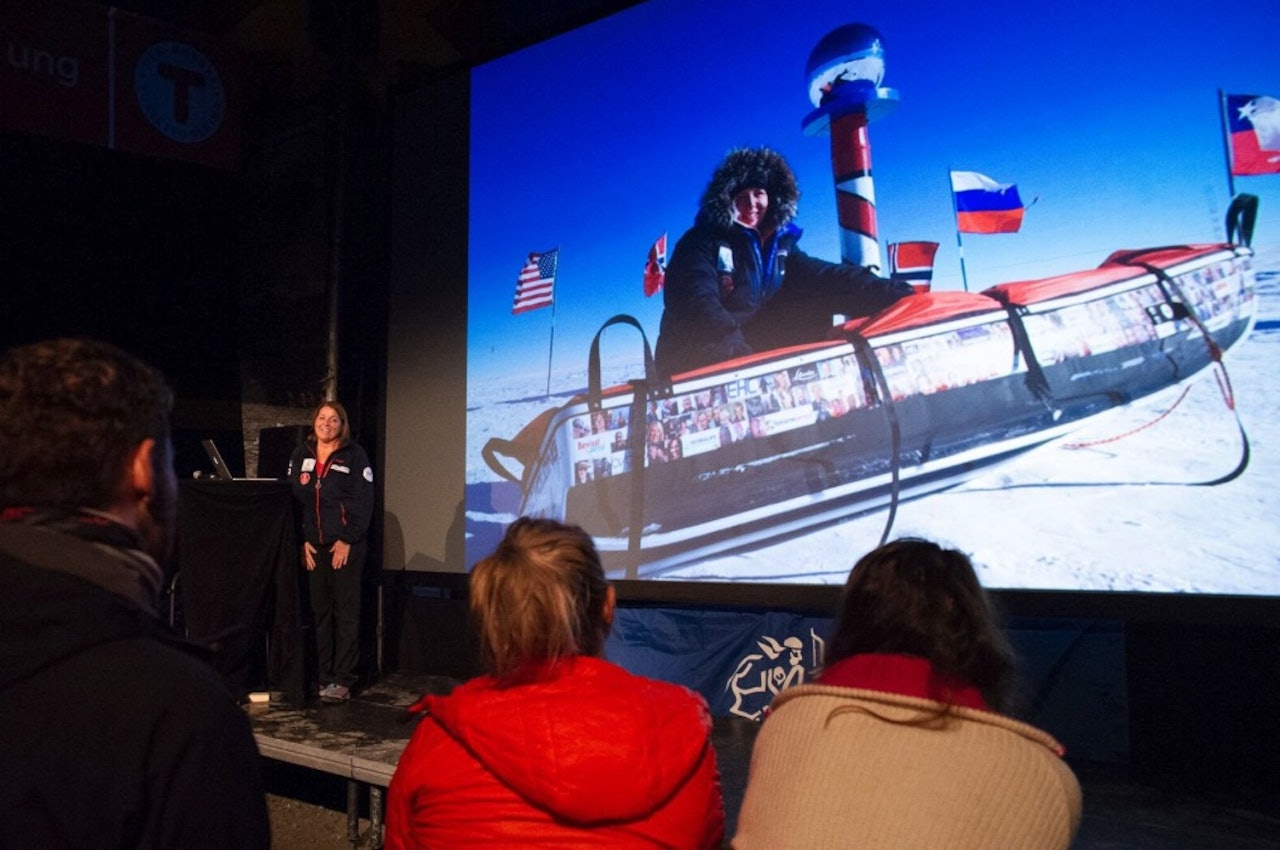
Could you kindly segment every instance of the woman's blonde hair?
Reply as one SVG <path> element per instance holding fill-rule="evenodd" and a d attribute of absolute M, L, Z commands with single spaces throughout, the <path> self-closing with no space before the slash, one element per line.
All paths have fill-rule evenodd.
<path fill-rule="evenodd" d="M 609 587 L 593 539 L 581 528 L 546 519 L 520 518 L 510 525 L 494 553 L 476 563 L 470 575 L 470 608 L 479 634 L 481 654 L 487 669 L 497 680 L 509 682 L 531 676 L 544 665 L 577 655 L 601 656 L 610 624 L 606 609 Z"/>

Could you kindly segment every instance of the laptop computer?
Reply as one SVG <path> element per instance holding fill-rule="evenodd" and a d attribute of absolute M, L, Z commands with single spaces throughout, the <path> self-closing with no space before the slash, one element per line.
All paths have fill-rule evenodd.
<path fill-rule="evenodd" d="M 208 456 L 214 467 L 215 472 L 218 478 L 222 480 L 235 480 L 233 475 L 213 440 L 211 439 L 203 439 L 202 444 Z"/>

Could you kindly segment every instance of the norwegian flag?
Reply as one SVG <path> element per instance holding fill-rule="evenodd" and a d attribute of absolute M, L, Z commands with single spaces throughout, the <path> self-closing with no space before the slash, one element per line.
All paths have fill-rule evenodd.
<path fill-rule="evenodd" d="M 887 252 L 891 279 L 904 281 L 914 285 L 920 285 L 926 288 L 931 284 L 935 255 L 940 243 L 927 241 L 911 241 L 912 242 L 889 243 Z"/>
<path fill-rule="evenodd" d="M 558 247 L 542 253 L 530 252 L 527 261 L 519 272 L 512 313 L 517 314 L 547 306 L 553 303 L 555 278 L 558 261 Z"/>
<path fill-rule="evenodd" d="M 665 281 L 665 275 L 667 244 L 667 233 L 664 232 L 655 242 L 649 251 L 644 271 L 643 283 L 645 297 L 651 297 L 662 289 Z"/>

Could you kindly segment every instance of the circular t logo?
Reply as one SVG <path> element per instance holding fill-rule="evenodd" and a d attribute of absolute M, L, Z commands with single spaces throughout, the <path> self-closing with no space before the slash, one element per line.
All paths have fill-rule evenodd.
<path fill-rule="evenodd" d="M 178 42 L 160 42 L 151 46 L 142 54 L 135 68 L 135 89 L 139 105 L 147 120 L 166 137 L 180 143 L 196 143 L 204 141 L 215 133 L 222 123 L 225 111 L 225 95 L 222 83 L 215 67 L 204 54 L 189 45 Z"/>

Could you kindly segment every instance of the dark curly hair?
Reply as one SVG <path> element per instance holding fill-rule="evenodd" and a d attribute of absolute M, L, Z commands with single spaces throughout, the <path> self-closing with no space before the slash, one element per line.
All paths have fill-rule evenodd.
<path fill-rule="evenodd" d="M 73 509 L 82 507 L 104 509 L 112 505 L 133 449 L 149 437 L 164 447 L 160 461 L 168 464 L 169 419 L 174 394 L 158 371 L 110 344 L 93 340 L 61 339 L 17 347 L 0 358 L 0 445 L 0 505 Z"/>
<path fill-rule="evenodd" d="M 701 198 L 697 223 L 726 227 L 733 222 L 733 197 L 744 188 L 763 188 L 768 192 L 770 203 L 763 222 L 768 229 L 775 229 L 795 218 L 800 194 L 795 175 L 782 155 L 768 148 L 739 148 L 730 151 L 715 171 Z"/>

